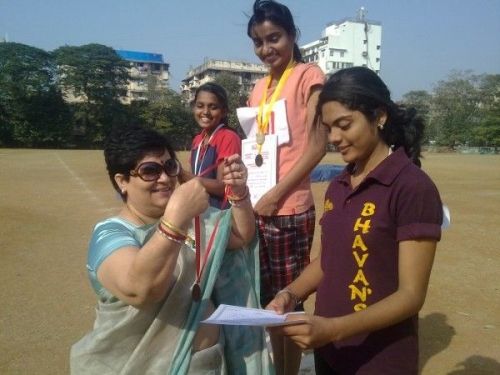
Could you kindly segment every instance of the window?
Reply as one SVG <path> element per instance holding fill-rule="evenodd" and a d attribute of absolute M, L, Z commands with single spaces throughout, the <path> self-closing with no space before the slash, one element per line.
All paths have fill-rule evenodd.
<path fill-rule="evenodd" d="M 329 49 L 329 53 L 331 57 L 334 56 L 334 49 Z"/>

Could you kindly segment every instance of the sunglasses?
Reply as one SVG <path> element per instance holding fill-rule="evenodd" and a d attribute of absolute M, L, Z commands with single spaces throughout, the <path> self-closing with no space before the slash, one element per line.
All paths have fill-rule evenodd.
<path fill-rule="evenodd" d="M 164 171 L 169 177 L 175 177 L 179 175 L 181 168 L 180 163 L 175 159 L 168 159 L 162 164 L 155 162 L 144 162 L 138 165 L 134 170 L 130 171 L 131 176 L 138 177 L 145 181 L 149 182 L 158 180 Z"/>

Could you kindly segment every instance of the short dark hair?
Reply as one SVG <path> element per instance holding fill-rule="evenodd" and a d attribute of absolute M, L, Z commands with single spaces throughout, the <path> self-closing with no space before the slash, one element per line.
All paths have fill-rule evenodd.
<path fill-rule="evenodd" d="M 364 67 L 353 67 L 340 70 L 331 75 L 323 87 L 318 100 L 316 111 L 316 121 L 321 117 L 322 106 L 326 103 L 332 101 L 339 102 L 351 110 L 362 112 L 369 121 L 374 121 L 383 110 L 387 115 L 387 120 L 380 134 L 385 143 L 395 148 L 404 147 L 406 154 L 420 167 L 421 145 L 424 128 L 424 124 L 414 108 L 407 108 L 392 101 L 389 89 L 379 76 L 373 71 Z"/>
<path fill-rule="evenodd" d="M 248 21 L 247 30 L 247 35 L 251 38 L 252 29 L 255 25 L 260 24 L 266 21 L 269 21 L 276 25 L 281 27 L 291 36 L 296 39 L 300 36 L 300 31 L 295 25 L 292 13 L 287 6 L 272 0 L 255 0 L 253 7 L 253 14 Z M 294 43 L 293 59 L 297 62 L 303 62 L 302 55 L 298 46 L 297 43 Z"/>
<path fill-rule="evenodd" d="M 226 112 L 226 116 L 222 120 L 224 124 L 228 125 L 228 120 L 227 115 L 229 111 L 228 97 L 225 89 L 220 85 L 212 82 L 208 82 L 201 85 L 196 89 L 192 105 L 194 105 L 197 99 L 200 92 L 208 92 L 216 96 L 221 106 Z"/>
<path fill-rule="evenodd" d="M 161 155 L 167 150 L 172 158 L 176 158 L 175 153 L 173 149 L 168 142 L 165 136 L 155 130 L 137 125 L 129 125 L 131 126 L 117 127 L 113 128 L 105 141 L 104 151 L 104 155 L 107 171 L 114 188 L 120 195 L 125 202 L 127 196 L 122 193 L 114 178 L 115 174 L 123 174 L 127 180 L 130 176 L 130 171 L 133 170 L 141 159 L 150 154 Z"/>

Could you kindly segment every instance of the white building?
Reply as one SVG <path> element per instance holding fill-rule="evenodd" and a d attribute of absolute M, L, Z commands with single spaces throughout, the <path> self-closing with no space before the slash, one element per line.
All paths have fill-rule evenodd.
<path fill-rule="evenodd" d="M 136 51 L 122 50 L 116 50 L 116 53 L 130 64 L 129 71 L 131 79 L 127 86 L 127 94 L 125 98 L 123 98 L 123 102 L 128 104 L 135 100 L 145 100 L 148 89 L 149 81 L 152 77 L 155 77 L 157 86 L 165 89 L 168 87 L 169 73 L 169 64 L 164 62 L 162 54 Z"/>
<path fill-rule="evenodd" d="M 194 97 L 194 93 L 199 86 L 207 82 L 213 81 L 220 74 L 225 73 L 231 75 L 237 79 L 241 89 L 241 94 L 249 93 L 256 81 L 268 74 L 268 70 L 266 66 L 262 64 L 258 64 L 239 61 L 226 60 L 208 59 L 201 65 L 190 70 L 182 81 L 181 86 L 181 90 L 184 100 L 190 102 Z"/>
<path fill-rule="evenodd" d="M 381 63 L 381 47 L 382 27 L 380 22 L 367 20 L 365 17 L 366 11 L 361 7 L 356 18 L 347 18 L 337 22 L 330 23 L 323 31 L 320 39 L 304 45 L 300 47 L 305 62 L 316 62 L 326 75 L 330 75 L 340 69 L 356 66 L 365 66 L 379 74 Z"/>

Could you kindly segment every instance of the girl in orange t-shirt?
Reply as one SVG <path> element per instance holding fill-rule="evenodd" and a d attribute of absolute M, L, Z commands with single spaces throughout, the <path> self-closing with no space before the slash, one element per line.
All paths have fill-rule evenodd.
<path fill-rule="evenodd" d="M 279 293 L 288 292 L 284 288 L 297 277 L 308 264 L 315 223 L 315 211 L 309 177 L 311 171 L 325 155 L 327 136 L 323 127 L 312 127 L 318 96 L 324 82 L 324 73 L 314 64 L 305 64 L 296 42 L 298 32 L 289 9 L 278 2 L 257 0 L 253 7 L 253 14 L 248 23 L 247 34 L 252 39 L 255 53 L 269 68 L 269 76 L 258 81 L 250 95 L 248 105 L 252 107 L 259 107 L 258 126 L 263 143 L 268 129 L 264 104 L 271 106 L 275 100 L 285 99 L 290 139 L 288 143 L 279 146 L 277 152 L 277 184 L 259 199 L 254 208 L 259 226 L 261 274 L 261 303 L 264 307 Z M 285 338 L 271 335 L 275 365 L 277 374 L 298 374 L 301 355 L 300 348 Z M 259 145 L 259 133 L 255 139 Z M 304 309 L 300 303 L 298 309 Z"/>

